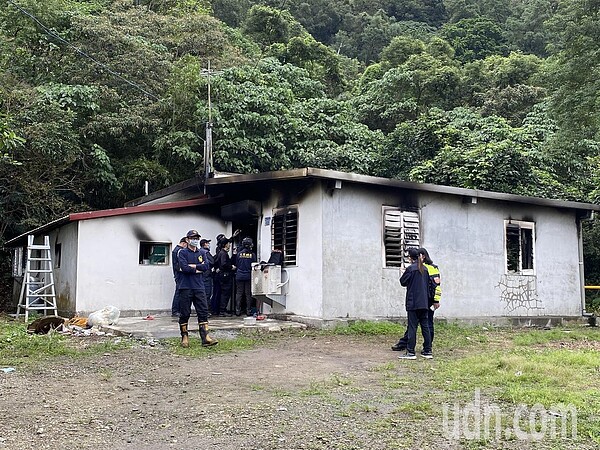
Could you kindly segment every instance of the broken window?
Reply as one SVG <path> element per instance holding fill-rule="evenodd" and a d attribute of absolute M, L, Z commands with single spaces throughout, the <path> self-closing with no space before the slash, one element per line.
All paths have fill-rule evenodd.
<path fill-rule="evenodd" d="M 139 259 L 139 264 L 144 265 L 166 265 L 169 263 L 170 243 L 148 242 L 140 242 Z"/>
<path fill-rule="evenodd" d="M 60 268 L 61 266 L 62 251 L 62 247 L 61 243 L 56 243 L 55 246 L 55 250 L 54 267 L 56 268 Z"/>
<path fill-rule="evenodd" d="M 412 247 L 416 248 L 420 247 L 420 235 L 419 214 L 415 211 L 403 211 L 399 208 L 393 207 L 383 207 L 383 231 L 384 253 L 384 261 L 385 267 L 399 267 L 409 265 L 408 249 Z"/>
<path fill-rule="evenodd" d="M 22 277 L 24 272 L 26 262 L 26 258 L 24 256 L 24 247 L 18 247 L 13 249 L 12 262 L 12 277 Z"/>
<path fill-rule="evenodd" d="M 530 222 L 507 220 L 505 223 L 505 241 L 506 263 L 506 273 L 510 273 L 526 275 L 534 275 L 534 244 L 535 240 L 534 223 Z"/>
<path fill-rule="evenodd" d="M 271 228 L 273 249 L 278 249 L 283 251 L 284 261 L 285 265 L 297 265 L 297 249 L 298 227 L 298 212 L 297 207 L 288 207 L 275 210 L 272 217 Z"/>

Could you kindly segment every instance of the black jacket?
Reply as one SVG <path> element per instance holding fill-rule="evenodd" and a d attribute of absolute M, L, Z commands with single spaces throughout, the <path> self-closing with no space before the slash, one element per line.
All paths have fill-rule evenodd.
<path fill-rule="evenodd" d="M 426 267 L 423 265 L 423 273 L 419 272 L 417 263 L 412 263 L 402 275 L 400 279 L 401 285 L 407 288 L 406 297 L 406 311 L 413 310 L 426 309 L 429 307 L 428 302 L 429 274 Z"/>
<path fill-rule="evenodd" d="M 228 252 L 224 249 L 220 249 L 215 258 L 215 267 L 219 268 L 218 277 L 221 278 L 226 278 L 231 276 L 233 271 L 233 263 L 231 258 Z"/>

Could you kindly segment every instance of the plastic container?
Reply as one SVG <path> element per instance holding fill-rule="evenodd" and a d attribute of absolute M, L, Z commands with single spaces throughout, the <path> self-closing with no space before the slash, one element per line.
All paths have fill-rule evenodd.
<path fill-rule="evenodd" d="M 248 316 L 250 317 L 246 317 L 242 320 L 244 321 L 244 326 L 251 326 L 256 324 L 256 317 L 252 316 Z"/>

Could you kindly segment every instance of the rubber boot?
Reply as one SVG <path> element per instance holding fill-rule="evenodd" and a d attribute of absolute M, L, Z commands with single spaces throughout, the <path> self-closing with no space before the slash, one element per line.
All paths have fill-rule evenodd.
<path fill-rule="evenodd" d="M 206 322 L 201 322 L 203 323 L 199 323 L 199 331 L 202 342 L 202 346 L 207 347 L 215 345 L 219 342 L 218 341 L 211 338 L 208 334 L 208 323 Z"/>
<path fill-rule="evenodd" d="M 179 324 L 181 335 L 182 336 L 181 341 L 181 346 L 184 348 L 188 348 L 189 346 L 188 328 L 188 324 L 187 323 L 185 324 Z"/>

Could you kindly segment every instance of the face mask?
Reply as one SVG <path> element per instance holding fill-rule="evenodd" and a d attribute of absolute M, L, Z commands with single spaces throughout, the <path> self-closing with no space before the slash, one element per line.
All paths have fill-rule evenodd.
<path fill-rule="evenodd" d="M 200 246 L 199 245 L 199 240 L 195 239 L 190 239 L 189 244 L 190 245 L 196 247 Z"/>

